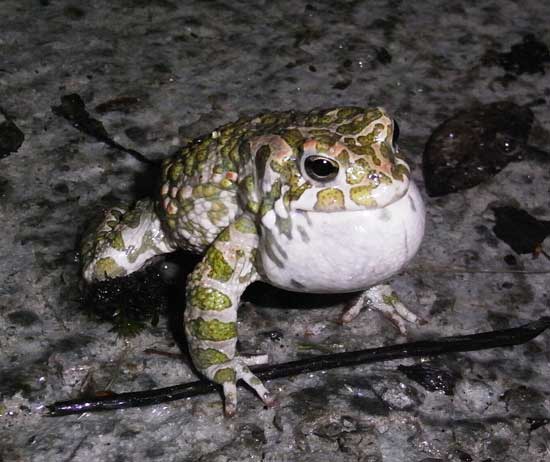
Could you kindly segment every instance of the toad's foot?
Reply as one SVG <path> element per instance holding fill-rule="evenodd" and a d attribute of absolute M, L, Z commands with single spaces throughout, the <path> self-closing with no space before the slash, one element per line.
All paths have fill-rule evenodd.
<path fill-rule="evenodd" d="M 407 333 L 406 322 L 415 323 L 420 321 L 418 316 L 406 308 L 404 304 L 400 302 L 396 294 L 388 284 L 382 284 L 370 288 L 363 292 L 348 304 L 341 315 L 340 320 L 343 323 L 351 322 L 360 312 L 365 305 L 369 306 L 373 309 L 377 310 L 389 317 L 403 335 Z"/>
<path fill-rule="evenodd" d="M 262 400 L 266 406 L 271 407 L 276 403 L 272 395 L 263 384 L 250 370 L 247 364 L 251 364 L 250 357 L 236 357 L 229 361 L 212 367 L 206 372 L 207 377 L 223 386 L 224 404 L 224 414 L 229 417 L 235 415 L 237 408 L 237 389 L 236 384 L 241 379 L 255 391 Z M 258 355 L 253 363 L 258 364 L 257 359 L 260 356 L 267 356 L 265 355 Z"/>

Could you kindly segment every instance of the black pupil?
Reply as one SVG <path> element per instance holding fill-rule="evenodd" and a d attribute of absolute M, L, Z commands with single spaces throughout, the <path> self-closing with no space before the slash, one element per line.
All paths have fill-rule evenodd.
<path fill-rule="evenodd" d="M 308 158 L 305 162 L 305 166 L 307 173 L 315 179 L 325 180 L 334 178 L 338 171 L 338 166 L 333 162 L 327 159 L 323 158 Z"/>

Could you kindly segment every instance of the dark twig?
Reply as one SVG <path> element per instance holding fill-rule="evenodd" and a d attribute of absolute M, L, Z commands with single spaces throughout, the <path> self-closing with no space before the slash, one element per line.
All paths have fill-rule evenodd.
<path fill-rule="evenodd" d="M 536 321 L 514 328 L 470 335 L 447 337 L 436 340 L 420 341 L 364 350 L 320 356 L 271 366 L 261 366 L 254 369 L 258 377 L 263 380 L 269 380 L 322 370 L 412 357 L 429 356 L 517 345 L 531 340 L 550 327 L 550 317 L 543 317 Z M 60 416 L 87 412 L 119 409 L 157 404 L 218 391 L 218 385 L 202 380 L 153 390 L 116 394 L 109 396 L 86 399 L 55 402 L 47 407 L 50 416 Z"/>
<path fill-rule="evenodd" d="M 100 121 L 91 117 L 87 110 L 84 102 L 78 94 L 69 94 L 61 97 L 61 104 L 58 106 L 53 106 L 52 110 L 55 114 L 64 118 L 72 124 L 75 128 L 88 135 L 106 144 L 111 147 L 129 154 L 137 160 L 143 163 L 154 165 L 159 164 L 159 161 L 154 161 L 149 159 L 139 152 L 121 145 L 112 139 Z"/>

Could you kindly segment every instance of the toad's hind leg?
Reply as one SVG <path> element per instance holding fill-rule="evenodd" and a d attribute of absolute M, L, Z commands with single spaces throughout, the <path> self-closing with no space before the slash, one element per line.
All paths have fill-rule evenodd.
<path fill-rule="evenodd" d="M 132 208 L 115 207 L 108 210 L 100 224 L 85 235 L 81 247 L 81 258 L 84 278 L 89 282 L 104 280 L 127 275 L 143 267 L 149 259 L 157 255 L 175 250 L 164 232 L 160 221 L 156 213 L 153 201 L 149 199 L 139 200 Z"/>

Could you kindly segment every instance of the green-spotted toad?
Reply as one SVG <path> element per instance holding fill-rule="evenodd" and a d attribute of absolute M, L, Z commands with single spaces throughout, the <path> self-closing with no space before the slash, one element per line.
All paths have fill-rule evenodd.
<path fill-rule="evenodd" d="M 400 270 L 415 255 L 423 236 L 425 215 L 423 202 L 396 145 L 396 125 L 382 108 L 341 107 L 305 113 L 291 112 L 269 113 L 228 124 L 186 146 L 179 154 L 163 162 L 161 186 L 158 197 L 140 201 L 130 210 L 120 207 L 109 210 L 100 226 L 84 240 L 82 248 L 83 274 L 87 281 L 103 280 L 128 274 L 141 268 L 154 256 L 181 248 L 205 255 L 187 281 L 187 304 L 185 312 L 185 329 L 193 363 L 207 378 L 223 386 L 226 415 L 235 414 L 237 404 L 236 382 L 241 379 L 251 386 L 268 406 L 274 402 L 270 393 L 249 370 L 249 365 L 267 361 L 266 356 L 245 357 L 237 353 L 237 310 L 241 294 L 250 283 L 260 280 L 291 291 L 326 293 L 363 291 L 342 314 L 342 321 L 351 321 L 366 303 L 392 316 L 403 331 L 405 320 L 414 322 L 417 318 L 400 303 L 388 285 L 377 285 Z"/>

